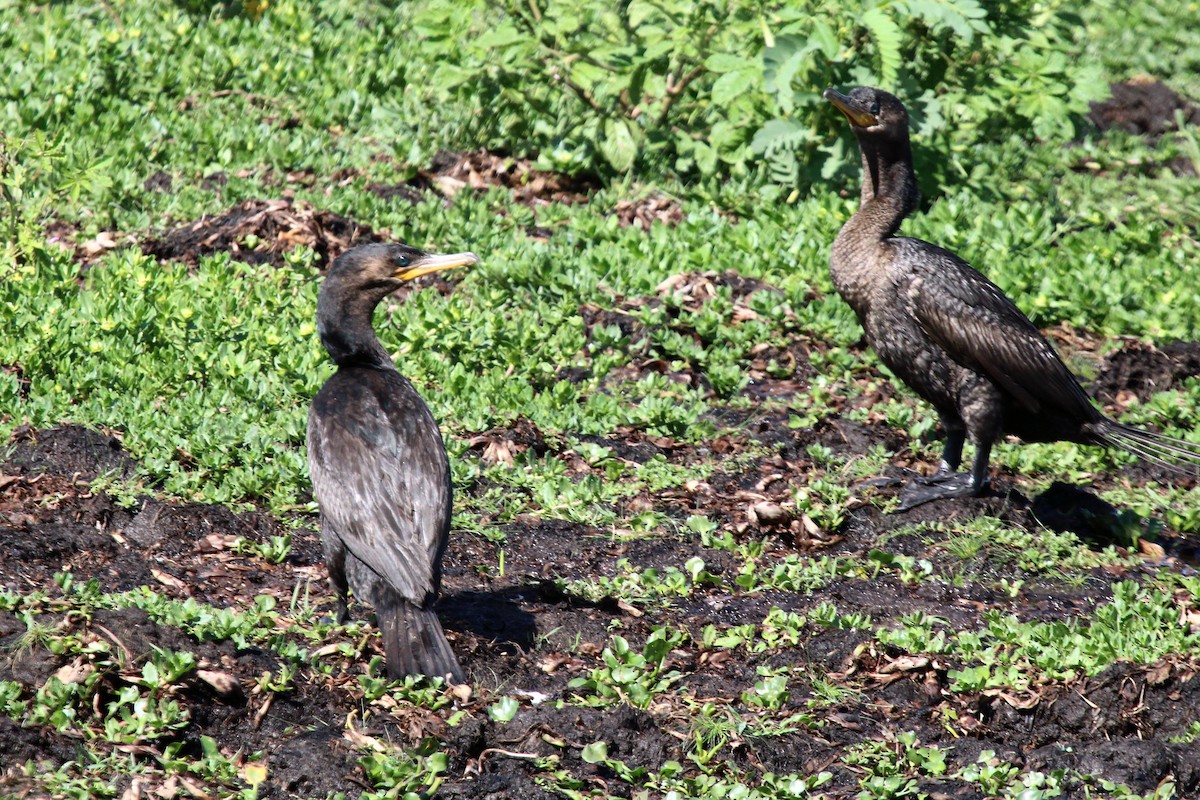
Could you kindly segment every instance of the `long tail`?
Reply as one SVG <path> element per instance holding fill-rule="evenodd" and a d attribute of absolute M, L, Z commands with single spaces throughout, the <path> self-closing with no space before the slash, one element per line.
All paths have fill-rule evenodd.
<path fill-rule="evenodd" d="M 421 608 L 399 597 L 392 597 L 376 606 L 376 614 L 383 638 L 389 675 L 394 679 L 400 679 L 408 675 L 447 676 L 456 684 L 464 681 L 462 669 L 444 633 L 439 620 L 432 608 Z"/>
<path fill-rule="evenodd" d="M 1101 444 L 1122 449 L 1146 461 L 1152 462 L 1179 473 L 1194 476 L 1200 476 L 1200 444 L 1148 431 L 1111 420 L 1106 419 L 1090 427 Z"/>

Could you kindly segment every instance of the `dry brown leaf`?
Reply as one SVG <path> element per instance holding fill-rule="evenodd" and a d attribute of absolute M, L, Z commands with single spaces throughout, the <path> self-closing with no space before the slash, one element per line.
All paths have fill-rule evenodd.
<path fill-rule="evenodd" d="M 84 662 L 80 657 L 68 664 L 63 666 L 56 671 L 54 675 L 62 684 L 74 684 L 82 682 L 96 670 L 92 664 Z"/>
<path fill-rule="evenodd" d="M 1152 542 L 1141 538 L 1138 542 L 1138 548 L 1141 554 L 1148 559 L 1156 562 L 1165 559 L 1166 556 L 1164 548 L 1156 542 Z"/>
<path fill-rule="evenodd" d="M 187 585 L 182 581 L 167 573 L 155 567 L 151 567 L 150 571 L 153 577 L 160 583 L 166 586 L 177 589 L 182 589 Z"/>
<path fill-rule="evenodd" d="M 636 618 L 644 616 L 644 612 L 623 600 L 619 599 L 617 601 L 617 606 L 626 613 Z"/>
<path fill-rule="evenodd" d="M 1152 685 L 1157 685 L 1163 683 L 1169 678 L 1171 670 L 1170 663 L 1163 661 L 1146 671 L 1146 682 Z"/>
<path fill-rule="evenodd" d="M 223 698 L 240 697 L 243 693 L 241 685 L 231 674 L 221 671 L 198 669 L 195 675 L 210 686 L 217 694 Z"/>
<path fill-rule="evenodd" d="M 568 656 L 558 653 L 549 655 L 542 659 L 539 665 L 539 669 L 547 674 L 551 674 L 558 670 L 559 668 L 570 660 Z"/>

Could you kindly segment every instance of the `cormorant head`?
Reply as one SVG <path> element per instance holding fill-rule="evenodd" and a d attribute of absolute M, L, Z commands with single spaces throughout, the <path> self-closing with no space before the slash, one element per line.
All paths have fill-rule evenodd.
<path fill-rule="evenodd" d="M 344 283 L 354 289 L 367 290 L 377 289 L 387 293 L 393 291 L 403 283 L 429 273 L 449 268 L 477 264 L 479 259 L 473 253 L 433 254 L 403 244 L 391 243 L 374 243 L 356 247 L 343 253 L 334 261 L 326 280 L 335 283 Z"/>
<path fill-rule="evenodd" d="M 392 369 L 391 357 L 379 343 L 371 327 L 372 312 L 380 301 L 407 281 L 438 270 L 479 263 L 474 253 L 432 254 L 403 244 L 376 243 L 356 247 L 341 254 L 333 263 L 320 288 L 317 306 L 317 330 L 323 345 L 339 365 L 362 364 Z"/>
<path fill-rule="evenodd" d="M 895 139 L 908 136 L 908 114 L 902 102 L 892 94 L 872 87 L 859 87 L 852 89 L 848 95 L 843 95 L 831 87 L 825 90 L 823 94 L 849 121 L 856 135 L 879 136 Z"/>

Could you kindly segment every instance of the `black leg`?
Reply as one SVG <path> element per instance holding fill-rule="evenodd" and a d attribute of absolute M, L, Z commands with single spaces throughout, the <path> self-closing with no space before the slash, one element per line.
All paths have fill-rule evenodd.
<path fill-rule="evenodd" d="M 348 618 L 348 607 L 347 603 L 348 583 L 345 568 L 346 549 L 340 537 L 334 529 L 322 520 L 322 542 L 330 584 L 335 594 L 337 603 L 336 612 L 336 619 L 339 624 L 345 624 Z"/>
<path fill-rule="evenodd" d="M 901 503 L 898 510 L 905 511 L 930 501 L 941 499 L 972 496 L 980 496 L 986 488 L 988 481 L 988 468 L 991 446 L 990 442 L 976 444 L 976 453 L 970 474 L 953 472 L 945 462 L 935 475 L 925 478 L 919 477 L 912 480 L 901 493 Z M 948 440 L 947 451 L 951 447 Z"/>

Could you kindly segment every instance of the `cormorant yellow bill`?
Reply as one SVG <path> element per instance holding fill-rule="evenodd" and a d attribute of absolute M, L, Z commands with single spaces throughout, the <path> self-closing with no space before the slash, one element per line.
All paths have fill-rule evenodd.
<path fill-rule="evenodd" d="M 853 98 L 842 94 L 831 87 L 823 91 L 823 97 L 829 101 L 854 125 L 861 128 L 873 127 L 878 121 L 877 116 Z"/>
<path fill-rule="evenodd" d="M 402 281 L 408 281 L 433 272 L 456 267 L 473 265 L 479 263 L 479 258 L 471 252 L 463 252 L 451 254 L 430 254 L 423 257 L 406 267 L 399 268 L 393 276 Z"/>

